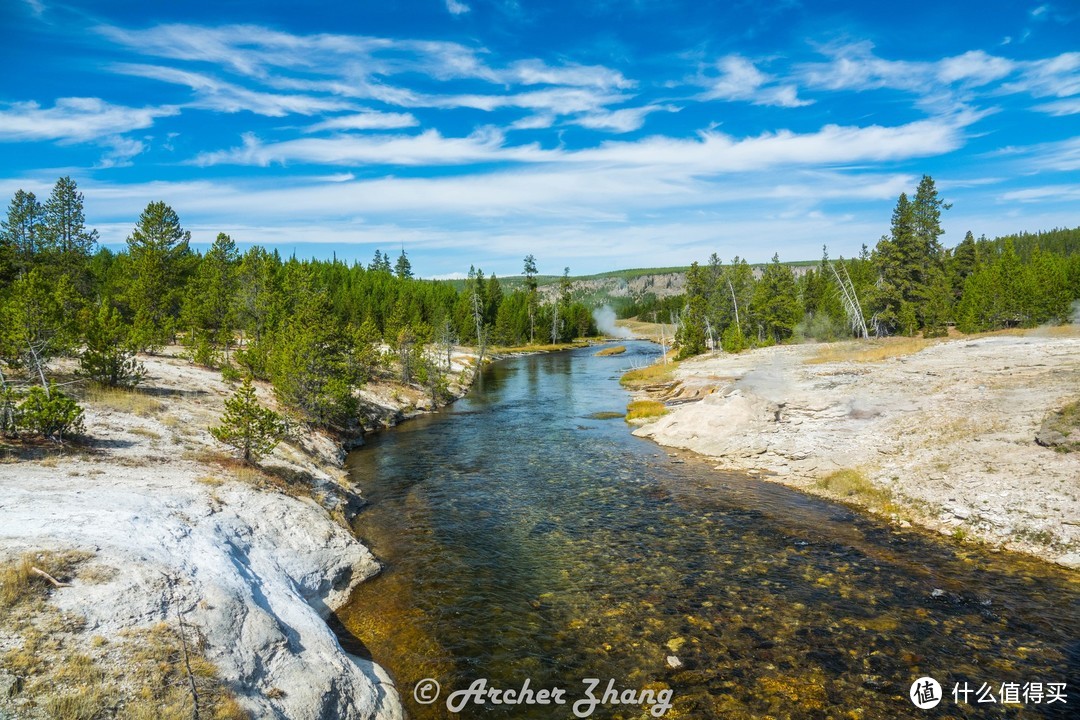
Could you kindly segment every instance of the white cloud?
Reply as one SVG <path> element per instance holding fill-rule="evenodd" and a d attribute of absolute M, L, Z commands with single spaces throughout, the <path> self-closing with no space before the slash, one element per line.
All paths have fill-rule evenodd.
<path fill-rule="evenodd" d="M 1080 114 L 1080 96 L 1037 105 L 1033 109 L 1055 116 L 1063 116 Z"/>
<path fill-rule="evenodd" d="M 103 169 L 108 168 L 131 166 L 133 158 L 145 151 L 146 145 L 140 140 L 117 136 L 105 139 L 101 142 L 109 149 L 99 162 L 98 167 Z"/>
<path fill-rule="evenodd" d="M 1038 98 L 1051 97 L 1064 98 L 1080 94 L 1080 52 L 1069 52 L 1050 58 L 1034 61 L 1028 61 L 1021 64 L 1020 76 L 1016 81 L 1003 85 L 1001 91 L 1007 93 L 1026 93 Z"/>
<path fill-rule="evenodd" d="M 459 15 L 470 12 L 471 8 L 467 5 L 457 0 L 446 0 L 446 6 L 448 11 L 453 15 Z"/>
<path fill-rule="evenodd" d="M 873 126 L 861 127 L 826 126 L 814 133 L 799 134 L 787 130 L 765 133 L 755 137 L 739 139 L 714 131 L 701 133 L 699 138 L 690 140 L 661 137 L 650 137 L 634 143 L 607 142 L 595 149 L 579 151 L 568 157 L 576 161 L 615 162 L 659 168 L 674 165 L 692 169 L 696 172 L 739 172 L 797 165 L 829 166 L 860 162 L 896 160 L 941 155 L 959 148 L 963 143 L 962 128 L 976 120 L 978 115 L 964 114 L 953 118 L 924 120 L 894 127 Z"/>
<path fill-rule="evenodd" d="M 543 113 L 559 115 L 598 111 L 610 105 L 621 103 L 631 98 L 627 95 L 584 88 L 566 87 L 555 87 L 546 89 L 500 95 L 484 94 L 429 96 L 417 99 L 417 105 L 444 108 L 469 108 L 486 111 L 492 111 L 503 108 L 512 107 L 528 109 Z"/>
<path fill-rule="evenodd" d="M 116 72 L 185 86 L 194 91 L 196 98 L 189 106 L 229 113 L 247 111 L 260 115 L 272 117 L 281 117 L 291 114 L 311 115 L 319 113 L 353 109 L 352 104 L 343 100 L 302 95 L 270 93 L 253 90 L 219 80 L 203 74 L 161 66 L 134 64 L 117 64 L 112 67 Z"/>
<path fill-rule="evenodd" d="M 553 67 L 537 59 L 528 59 L 512 63 L 502 74 L 503 81 L 532 85 L 542 84 L 584 87 L 627 89 L 635 87 L 636 83 L 626 78 L 621 72 L 601 66 L 588 66 L 573 64 Z"/>
<path fill-rule="evenodd" d="M 586 128 L 621 133 L 632 132 L 642 127 L 648 114 L 659 111 L 678 112 L 678 107 L 666 105 L 650 105 L 642 107 L 620 109 L 611 111 L 605 110 L 597 111 L 572 119 L 571 122 Z"/>
<path fill-rule="evenodd" d="M 98 98 L 72 98 L 58 98 L 52 108 L 42 108 L 37 102 L 19 102 L 10 104 L 0 110 L 0 141 L 53 140 L 77 142 L 97 139 L 151 126 L 156 118 L 173 115 L 179 111 L 173 107 L 153 107 L 135 108 L 110 104 Z"/>
<path fill-rule="evenodd" d="M 495 161 L 540 161 L 550 155 L 534 146 L 504 147 L 502 134 L 495 131 L 481 131 L 464 138 L 445 138 L 438 131 L 430 130 L 414 136 L 392 135 L 343 135 L 326 138 L 305 138 L 265 144 L 252 134 L 244 135 L 242 147 L 202 154 L 194 160 L 194 164 L 204 166 L 227 164 L 266 166 L 274 163 L 285 164 L 296 162 L 323 165 L 385 165 L 422 166 L 455 165 Z"/>
<path fill-rule="evenodd" d="M 306 128 L 304 132 L 317 132 L 329 130 L 370 130 L 399 129 L 418 126 L 419 122 L 411 113 L 392 113 L 369 111 L 356 114 L 334 117 Z"/>
<path fill-rule="evenodd" d="M 702 132 L 697 138 L 687 139 L 653 136 L 630 142 L 609 142 L 583 150 L 543 149 L 536 145 L 507 145 L 504 133 L 489 127 L 462 138 L 445 137 L 433 129 L 417 135 L 341 135 L 328 138 L 307 138 L 267 143 L 248 133 L 241 147 L 202 154 L 193 163 L 203 166 L 226 164 L 266 166 L 272 164 L 444 166 L 499 162 L 521 164 L 552 163 L 645 169 L 652 173 L 675 173 L 670 176 L 678 181 L 699 174 L 748 172 L 780 167 L 813 166 L 824 167 L 863 162 L 876 162 L 942 155 L 963 145 L 963 128 L 981 117 L 975 113 L 968 113 L 953 117 L 920 121 L 894 127 L 848 127 L 829 125 L 814 133 L 799 133 L 783 130 L 740 139 L 714 131 Z"/>
<path fill-rule="evenodd" d="M 1007 192 L 1001 195 L 1001 200 L 1005 202 L 1021 202 L 1025 203 L 1050 201 L 1054 202 L 1071 201 L 1080 201 L 1080 185 L 1074 184 L 1070 185 L 1057 185 L 1036 187 Z"/>
<path fill-rule="evenodd" d="M 1003 58 L 990 55 L 980 50 L 967 52 L 961 55 L 942 59 L 936 65 L 936 75 L 939 80 L 948 84 L 961 82 L 974 86 L 982 86 L 1005 77 L 1012 73 L 1016 67 L 1016 62 Z"/>
<path fill-rule="evenodd" d="M 718 76 L 700 78 L 709 88 L 701 95 L 702 99 L 711 100 L 718 99 L 747 101 L 759 105 L 786 107 L 798 107 L 808 105 L 813 102 L 797 98 L 797 88 L 791 84 L 778 85 L 774 83 L 775 78 L 762 72 L 747 58 L 737 55 L 729 55 L 716 62 L 716 68 L 719 72 Z"/>

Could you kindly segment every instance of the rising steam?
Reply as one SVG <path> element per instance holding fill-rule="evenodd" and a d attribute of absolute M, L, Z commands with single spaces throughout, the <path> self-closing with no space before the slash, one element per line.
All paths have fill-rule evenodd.
<path fill-rule="evenodd" d="M 632 332 L 625 328 L 616 325 L 616 312 L 609 306 L 605 305 L 594 310 L 592 314 L 598 328 L 601 333 L 610 337 L 632 339 L 634 336 Z"/>

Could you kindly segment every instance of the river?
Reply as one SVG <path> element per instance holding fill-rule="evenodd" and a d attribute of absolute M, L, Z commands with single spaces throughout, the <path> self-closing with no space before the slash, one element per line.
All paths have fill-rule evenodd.
<path fill-rule="evenodd" d="M 360 585 L 339 616 L 356 652 L 368 654 L 392 673 L 412 718 L 571 718 L 585 678 L 599 679 L 598 698 L 611 680 L 631 703 L 598 705 L 591 718 L 648 718 L 650 705 L 633 704 L 644 690 L 659 700 L 670 690 L 669 718 L 735 718 L 1074 717 L 1080 702 L 1080 585 L 1077 574 L 1010 553 L 957 545 L 914 529 L 899 529 L 847 508 L 751 477 L 721 473 L 695 457 L 675 454 L 631 435 L 622 418 L 602 419 L 601 412 L 622 413 L 630 396 L 617 383 L 622 371 L 655 358 L 655 346 L 631 341 L 627 354 L 597 358 L 594 348 L 505 360 L 487 369 L 469 395 L 445 410 L 380 434 L 349 456 L 350 475 L 370 504 L 355 521 L 355 531 L 386 565 L 379 577 Z M 565 688 L 566 706 L 471 704 L 453 715 L 443 700 L 482 678 L 495 688 Z M 938 680 L 944 698 L 936 710 L 919 710 L 908 697 L 912 682 L 926 675 Z M 430 706 L 415 702 L 412 687 L 424 677 L 438 680 L 443 694 Z M 1063 682 L 1067 703 L 1047 701 Z M 1016 689 L 1020 703 L 1000 702 Z"/>

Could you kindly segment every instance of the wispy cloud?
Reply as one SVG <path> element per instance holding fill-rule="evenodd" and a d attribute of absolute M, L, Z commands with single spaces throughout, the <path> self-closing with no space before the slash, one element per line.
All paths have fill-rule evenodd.
<path fill-rule="evenodd" d="M 679 108 L 671 105 L 650 105 L 642 107 L 595 111 L 571 120 L 574 124 L 591 129 L 619 133 L 627 133 L 640 129 L 644 124 L 646 118 L 649 114 L 660 111 L 673 112 L 678 112 Z"/>
<path fill-rule="evenodd" d="M 281 117 L 291 114 L 311 115 L 319 113 L 354 109 L 350 102 L 341 99 L 292 94 L 262 92 L 219 80 L 208 75 L 169 67 L 137 64 L 116 64 L 111 67 L 114 71 L 122 74 L 158 80 L 163 82 L 186 86 L 194 92 L 195 97 L 189 106 L 229 113 L 244 111 L 271 117 Z"/>
<path fill-rule="evenodd" d="M 737 55 L 728 55 L 717 61 L 715 68 L 719 74 L 715 76 L 703 75 L 698 81 L 708 87 L 701 97 L 706 100 L 718 99 L 744 101 L 759 105 L 786 107 L 798 107 L 808 105 L 813 101 L 798 99 L 797 88 L 791 84 L 778 84 L 772 76 L 762 72 L 747 58 Z"/>
<path fill-rule="evenodd" d="M 71 97 L 57 99 L 52 107 L 44 108 L 35 102 L 18 102 L 0 108 L 0 140 L 7 141 L 38 140 L 53 140 L 65 142 L 89 141 L 151 126 L 156 118 L 177 114 L 178 109 L 172 106 L 135 108 L 110 104 L 99 98 L 83 98 Z"/>
<path fill-rule="evenodd" d="M 470 12 L 471 8 L 467 5 L 457 0 L 446 0 L 446 5 L 447 9 L 451 14 L 456 16 Z"/>
<path fill-rule="evenodd" d="M 783 130 L 740 139 L 711 130 L 689 140 L 655 135 L 635 141 L 609 142 L 583 150 L 543 149 L 536 145 L 509 145 L 503 133 L 490 127 L 461 138 L 445 137 L 433 129 L 417 135 L 349 135 L 265 143 L 253 135 L 245 135 L 242 147 L 200 155 L 195 161 L 198 165 L 260 165 L 298 163 L 322 165 L 456 165 L 493 162 L 514 163 L 565 163 L 646 168 L 660 174 L 674 168 L 679 177 L 703 173 L 756 171 L 768 168 L 813 165 L 822 166 L 934 156 L 952 151 L 963 145 L 963 128 L 979 119 L 975 114 L 921 121 L 894 127 L 848 127 L 829 125 L 814 133 L 799 133 Z"/>
<path fill-rule="evenodd" d="M 201 166 L 225 164 L 265 166 L 275 163 L 285 164 L 294 162 L 321 165 L 365 165 L 436 166 L 498 161 L 542 161 L 551 155 L 535 146 L 505 147 L 502 133 L 491 130 L 481 131 L 464 138 L 446 138 L 433 129 L 417 135 L 341 135 L 328 138 L 310 138 L 264 143 L 252 134 L 244 135 L 242 146 L 228 150 L 200 154 L 193 162 Z"/>
<path fill-rule="evenodd" d="M 393 113 L 373 111 L 368 111 L 360 113 L 334 117 L 304 129 L 309 133 L 324 131 L 352 131 L 398 129 L 413 127 L 420 124 L 415 116 L 409 113 Z"/>

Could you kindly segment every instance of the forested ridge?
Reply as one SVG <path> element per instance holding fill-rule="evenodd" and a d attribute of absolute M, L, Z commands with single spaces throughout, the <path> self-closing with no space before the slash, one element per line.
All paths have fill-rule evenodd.
<path fill-rule="evenodd" d="M 939 195 L 932 177 L 924 175 L 912 198 L 902 192 L 893 211 L 889 234 L 880 238 L 872 250 L 864 245 L 858 257 L 830 259 L 826 247 L 819 264 L 796 277 L 791 267 L 780 263 L 778 255 L 758 273 L 743 259 L 736 257 L 726 266 L 714 253 L 704 265 L 694 263 L 687 274 L 687 293 L 683 296 L 639 301 L 625 308 L 646 318 L 653 313 L 677 325 L 677 344 L 682 358 L 716 348 L 736 352 L 746 348 L 799 339 L 835 340 L 844 338 L 895 335 L 945 336 L 950 325 L 965 333 L 1068 322 L 1077 316 L 1080 293 L 1080 228 L 975 239 L 970 230 L 956 246 L 947 249 L 942 242 L 941 213 L 950 207 Z"/>
<path fill-rule="evenodd" d="M 179 344 L 191 362 L 220 370 L 229 381 L 249 377 L 270 381 L 281 405 L 298 420 L 338 430 L 355 425 L 358 411 L 355 390 L 376 376 L 392 376 L 401 383 L 423 386 L 436 405 L 446 400 L 451 346 L 516 346 L 528 343 L 561 343 L 596 333 L 590 310 L 572 297 L 567 267 L 557 297 L 545 303 L 537 291 L 535 257 L 526 257 L 521 287 L 505 292 L 498 278 L 473 267 L 460 291 L 450 283 L 416 279 L 404 249 L 395 261 L 378 250 L 369 264 L 287 258 L 258 246 L 241 253 L 232 238 L 222 232 L 205 253 L 195 252 L 178 214 L 164 202 L 149 202 L 135 223 L 123 252 L 99 246 L 97 232 L 86 227 L 83 196 L 72 179 L 63 177 L 44 202 L 21 190 L 16 192 L 0 225 L 0 436 L 44 435 L 59 438 L 81 429 L 82 413 L 65 385 L 54 385 L 53 361 L 62 356 L 78 358 L 79 377 L 66 383 L 135 387 L 144 377 L 137 355 Z"/>
<path fill-rule="evenodd" d="M 164 202 L 148 203 L 119 253 L 99 245 L 97 232 L 86 227 L 82 195 L 73 180 L 63 176 L 43 203 L 29 192 L 16 191 L 0 224 L 0 437 L 47 436 L 59 439 L 82 428 L 82 410 L 69 392 L 71 384 L 135 388 L 144 377 L 138 354 L 178 344 L 191 362 L 220 370 L 227 380 L 269 380 L 282 407 L 298 421 L 340 430 L 357 424 L 357 389 L 374 378 L 392 376 L 400 383 L 423 387 L 436 405 L 449 399 L 450 349 L 457 344 L 476 347 L 481 358 L 488 347 L 563 342 L 597 333 L 590 308 L 575 297 L 568 267 L 558 279 L 556 293 L 540 294 L 536 258 L 526 256 L 521 277 L 508 284 L 473 267 L 459 284 L 416 279 L 404 249 L 396 260 L 378 250 L 369 264 L 284 258 L 257 245 L 241 254 L 232 238 L 222 232 L 205 254 L 193 251 L 178 214 Z M 674 323 L 679 356 L 688 357 L 715 347 L 730 351 L 800 339 L 824 340 L 902 334 L 944 335 L 952 325 L 963 333 L 1070 321 L 1080 297 L 1080 227 L 978 240 L 970 232 L 953 248 L 942 244 L 941 213 L 949 208 L 926 175 L 911 198 L 901 193 L 893 212 L 889 234 L 853 258 L 823 256 L 819 264 L 798 275 L 778 258 L 757 270 L 738 256 L 726 265 L 715 255 L 688 270 L 685 296 L 631 299 L 620 314 Z M 78 359 L 78 375 L 57 386 L 52 363 L 62 356 Z"/>

